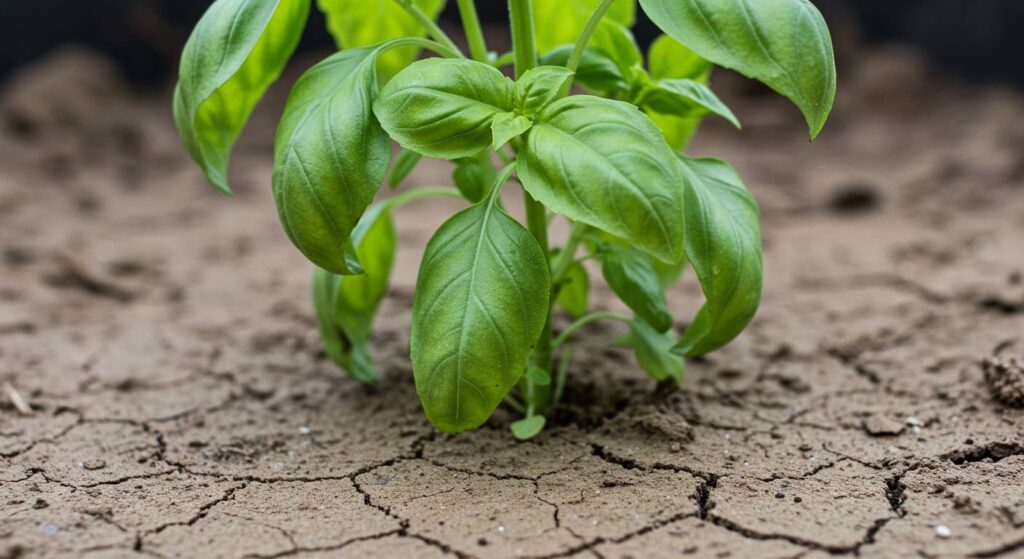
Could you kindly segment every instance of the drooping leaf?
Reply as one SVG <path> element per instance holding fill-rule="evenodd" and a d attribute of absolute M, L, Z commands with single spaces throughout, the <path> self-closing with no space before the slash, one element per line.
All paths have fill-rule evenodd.
<path fill-rule="evenodd" d="M 309 12 L 309 0 L 216 0 L 200 20 L 185 45 L 180 64 L 179 80 L 174 93 L 174 119 L 180 135 L 193 158 L 211 184 L 226 194 L 231 194 L 227 176 L 231 149 L 255 106 L 266 90 L 278 77 L 298 44 Z"/>
<path fill-rule="evenodd" d="M 739 121 L 729 108 L 716 96 L 710 88 L 696 81 L 687 79 L 671 79 L 652 83 L 643 93 L 639 103 L 642 107 L 663 114 L 683 118 L 703 117 L 709 114 L 715 114 L 727 120 L 735 126 L 741 128 Z"/>
<path fill-rule="evenodd" d="M 418 278 L 413 307 L 411 354 L 417 390 L 428 418 L 441 431 L 456 432 L 476 428 L 487 419 L 524 372 L 533 346 L 539 337 L 546 321 L 550 290 L 550 280 L 546 255 L 529 232 L 500 208 L 498 196 L 492 194 L 489 198 L 455 215 L 442 226 L 427 245 Z"/>
<path fill-rule="evenodd" d="M 369 353 L 368 341 L 375 314 L 387 291 L 388 282 L 395 255 L 396 239 L 394 225 L 386 204 L 381 204 L 369 209 L 353 233 L 353 242 L 359 257 L 365 265 L 365 274 L 357 276 L 342 276 L 331 273 L 318 267 L 314 268 L 313 296 L 323 347 L 333 362 L 362 383 L 375 383 L 379 378 Z"/>
<path fill-rule="evenodd" d="M 603 276 L 608 285 L 627 306 L 662 333 L 672 327 L 673 320 L 658 276 L 652 267 L 646 254 L 630 248 L 613 248 L 600 255 Z"/>
<path fill-rule="evenodd" d="M 667 262 L 677 262 L 683 257 L 683 198 L 678 185 L 681 178 L 678 166 L 660 133 L 650 120 L 630 104 L 582 95 L 561 99 L 540 113 L 533 127 L 526 135 L 526 142 L 519 161 L 519 174 L 525 189 L 548 208 L 569 218 L 611 233 Z"/>
<path fill-rule="evenodd" d="M 532 126 L 533 122 L 527 117 L 510 112 L 496 114 L 491 123 L 492 133 L 492 147 L 496 150 L 500 149 L 511 140 L 519 137 L 528 130 Z"/>
<path fill-rule="evenodd" d="M 484 150 L 474 156 L 458 159 L 454 161 L 455 166 L 452 174 L 453 182 L 463 196 L 471 202 L 475 203 L 480 201 L 486 195 L 488 187 L 492 184 L 496 177 L 498 172 L 493 162 L 489 151 Z"/>
<path fill-rule="evenodd" d="M 563 86 L 573 76 L 573 72 L 563 66 L 540 66 L 527 71 L 515 84 L 514 88 L 516 108 L 521 115 L 532 116 L 541 111 L 558 97 Z"/>
<path fill-rule="evenodd" d="M 578 318 L 587 313 L 590 286 L 588 273 L 585 267 L 579 262 L 575 262 L 567 269 L 564 282 L 559 288 L 556 301 L 572 318 Z"/>
<path fill-rule="evenodd" d="M 289 237 L 305 256 L 320 267 L 338 274 L 359 273 L 357 261 L 346 255 L 350 234 L 384 180 L 391 154 L 390 141 L 372 113 L 371 106 L 377 90 L 374 58 L 386 46 L 345 50 L 331 56 L 307 71 L 297 82 L 290 95 L 277 131 L 275 143 L 275 165 L 272 182 L 280 219 Z"/>
<path fill-rule="evenodd" d="M 339 49 L 370 46 L 395 38 L 406 37 L 423 37 L 427 32 L 396 0 L 318 0 L 319 9 L 325 14 L 328 28 L 335 40 Z M 384 79 L 389 78 L 415 59 L 418 49 L 414 47 L 407 47 L 382 54 L 379 59 L 378 66 Z M 435 20 L 447 2 L 444 0 L 412 0 L 412 2 L 431 18 Z"/>
<path fill-rule="evenodd" d="M 388 182 L 389 188 L 394 189 L 402 183 L 416 167 L 422 158 L 422 155 L 410 150 L 402 149 L 393 162 L 388 178 Z"/>
<path fill-rule="evenodd" d="M 648 51 L 648 65 L 651 77 L 656 80 L 669 79 L 688 79 L 707 84 L 712 68 L 712 64 L 681 43 L 667 35 L 660 35 L 651 45 Z"/>
<path fill-rule="evenodd" d="M 388 134 L 404 147 L 433 158 L 452 159 L 471 156 L 486 148 L 492 141 L 491 122 L 496 114 L 513 110 L 513 82 L 492 66 L 471 60 L 430 58 L 416 62 L 398 73 L 381 91 L 374 105 L 374 111 Z"/>
<path fill-rule="evenodd" d="M 734 169 L 720 160 L 681 158 L 684 179 L 683 186 L 686 193 L 686 251 L 700 281 L 706 301 L 674 351 L 687 356 L 701 355 L 722 347 L 738 335 L 752 319 L 758 307 L 762 288 L 762 270 L 760 220 L 757 205 Z"/>
<path fill-rule="evenodd" d="M 600 4 L 602 0 L 534 0 L 533 9 L 539 51 L 543 54 L 561 45 L 575 43 L 590 17 Z M 635 12 L 636 0 L 616 0 L 604 18 L 616 22 L 628 28 L 632 26 L 635 20 Z"/>
<path fill-rule="evenodd" d="M 795 103 L 804 115 L 813 138 L 820 132 L 832 107 L 836 90 L 836 75 L 833 49 L 828 28 L 820 13 L 809 0 L 640 0 L 641 6 L 654 23 L 666 33 L 690 48 L 702 57 L 718 65 L 735 70 L 748 77 L 759 80 Z"/>
<path fill-rule="evenodd" d="M 586 48 L 576 72 L 574 83 L 581 85 L 595 92 L 614 92 L 627 90 L 629 85 L 621 70 L 612 58 L 603 52 L 592 48 Z M 540 60 L 543 65 L 562 66 L 566 65 L 573 49 L 572 45 L 565 45 L 551 51 Z"/>
<path fill-rule="evenodd" d="M 659 381 L 672 379 L 678 382 L 682 379 L 684 368 L 684 361 L 682 357 L 671 352 L 673 347 L 677 343 L 677 339 L 673 332 L 659 332 L 640 317 L 630 322 L 630 333 L 621 340 L 619 344 L 633 349 L 638 362 L 645 371 L 653 378 Z"/>
<path fill-rule="evenodd" d="M 516 439 L 521 440 L 527 440 L 534 437 L 542 431 L 546 423 L 546 418 L 542 415 L 534 415 L 514 422 L 510 424 L 510 429 Z"/>

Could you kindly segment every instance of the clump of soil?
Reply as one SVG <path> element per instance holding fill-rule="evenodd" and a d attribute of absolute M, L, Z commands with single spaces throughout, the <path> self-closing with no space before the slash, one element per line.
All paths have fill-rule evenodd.
<path fill-rule="evenodd" d="M 989 357 L 984 360 L 982 364 L 985 375 L 985 379 L 994 398 L 1005 405 L 1018 408 L 1024 408 L 1024 366 L 1015 358 L 1009 358 Z"/>

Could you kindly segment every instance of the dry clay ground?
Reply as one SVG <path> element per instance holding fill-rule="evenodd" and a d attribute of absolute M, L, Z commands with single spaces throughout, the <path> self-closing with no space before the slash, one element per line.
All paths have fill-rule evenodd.
<path fill-rule="evenodd" d="M 845 72 L 838 110 L 819 143 L 808 144 L 792 107 L 722 80 L 746 127 L 742 134 L 710 123 L 695 150 L 731 159 L 743 173 L 763 206 L 767 284 L 762 309 L 748 332 L 721 353 L 689 363 L 685 383 L 676 393 L 658 393 L 626 353 L 609 343 L 621 333 L 617 325 L 588 329 L 576 353 L 567 399 L 548 431 L 529 443 L 512 442 L 503 410 L 482 430 L 457 436 L 439 435 L 422 419 L 405 354 L 412 286 L 425 237 L 458 204 L 429 201 L 402 210 L 400 260 L 374 343 L 387 380 L 376 388 L 361 387 L 332 368 L 319 350 L 307 291 L 309 268 L 278 226 L 269 191 L 271 130 L 285 90 L 277 89 L 245 134 L 233 168 L 237 199 L 224 199 L 205 186 L 172 132 L 167 96 L 141 98 L 128 93 L 103 62 L 81 53 L 64 53 L 18 78 L 5 90 L 0 145 L 0 375 L 32 405 L 25 416 L 5 399 L 0 411 L 0 557 L 715 557 L 1023 557 L 1024 548 L 1024 412 L 1018 409 L 1021 372 L 1009 366 L 986 382 L 982 360 L 1024 354 L 1024 97 L 1004 89 L 973 90 L 928 77 L 911 54 L 870 54 Z M 681 320 L 691 316 L 700 299 L 692 277 L 669 297 Z M 418 186 L 445 180 L 444 164 L 417 171 Z M 607 289 L 595 288 L 595 306 L 612 305 Z"/>

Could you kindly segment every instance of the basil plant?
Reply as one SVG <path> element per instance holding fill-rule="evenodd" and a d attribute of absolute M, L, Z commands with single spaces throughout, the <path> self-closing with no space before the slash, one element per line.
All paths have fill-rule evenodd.
<path fill-rule="evenodd" d="M 575 332 L 594 320 L 627 322 L 628 334 L 618 343 L 632 350 L 641 368 L 664 384 L 681 381 L 685 359 L 725 346 L 747 326 L 758 307 L 763 283 L 758 207 L 734 169 L 721 160 L 685 156 L 687 145 L 705 117 L 721 118 L 739 128 L 739 120 L 708 86 L 713 67 L 722 66 L 759 81 L 791 100 L 803 114 L 812 138 L 820 132 L 833 105 L 836 77 L 830 33 L 821 15 L 808 0 L 638 0 L 522 0 L 508 0 L 513 51 L 502 54 L 489 50 L 472 0 L 457 0 L 468 49 L 462 50 L 435 22 L 446 0 L 317 0 L 340 50 L 306 71 L 293 86 L 276 133 L 271 184 L 280 220 L 289 239 L 314 265 L 312 295 L 327 356 L 359 382 L 379 380 L 368 346 L 375 313 L 386 293 L 396 245 L 393 209 L 429 195 L 463 199 L 465 208 L 450 216 L 425 247 L 414 296 L 410 350 L 417 392 L 428 419 L 441 431 L 457 432 L 480 427 L 502 402 L 523 416 L 510 427 L 518 439 L 535 436 L 562 395 Z M 198 23 L 184 49 L 174 101 L 174 118 L 188 151 L 212 185 L 229 195 L 228 168 L 232 147 L 257 103 L 293 55 L 309 16 L 311 0 L 216 0 Z M 705 303 L 679 335 L 665 295 L 691 265 L 704 293 Z M 381 185 L 398 186 L 424 157 L 451 161 L 453 186 L 412 189 L 395 196 L 380 196 Z M 587 259 L 631 313 L 588 310 L 589 274 Z M 639 8 L 664 32 L 643 52 L 630 32 Z M 507 213 L 500 196 L 511 181 L 523 187 L 525 220 Z M 549 243 L 549 225 L 557 218 L 569 222 L 568 238 L 558 247 Z M 575 320 L 556 336 L 551 326 L 556 307 Z"/>

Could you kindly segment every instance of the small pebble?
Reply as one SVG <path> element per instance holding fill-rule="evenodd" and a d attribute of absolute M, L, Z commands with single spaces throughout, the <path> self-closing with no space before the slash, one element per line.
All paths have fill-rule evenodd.
<path fill-rule="evenodd" d="M 299 428 L 299 433 L 303 435 L 307 435 L 310 434 L 311 430 L 308 426 L 302 424 Z"/>
<path fill-rule="evenodd" d="M 936 535 L 941 538 L 949 538 L 951 535 L 951 530 L 947 526 L 943 525 L 935 525 L 935 531 Z"/>
<path fill-rule="evenodd" d="M 92 460 L 87 460 L 82 463 L 82 467 L 87 470 L 99 470 L 105 468 L 106 464 L 104 460 L 98 459 L 90 459 Z"/>
<path fill-rule="evenodd" d="M 670 446 L 670 451 L 674 453 L 680 452 L 682 446 L 678 443 L 672 443 Z"/>
<path fill-rule="evenodd" d="M 802 498 L 798 496 L 797 496 L 793 498 L 794 503 L 800 503 L 802 502 Z"/>
<path fill-rule="evenodd" d="M 775 498 L 779 499 L 783 499 L 785 496 L 785 494 L 781 492 L 779 492 L 775 494 Z"/>
<path fill-rule="evenodd" d="M 389 477 L 387 476 L 378 476 L 376 480 L 377 485 L 387 485 L 389 481 Z"/>

